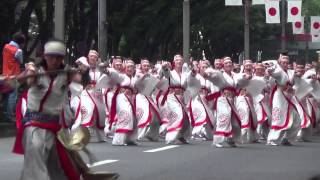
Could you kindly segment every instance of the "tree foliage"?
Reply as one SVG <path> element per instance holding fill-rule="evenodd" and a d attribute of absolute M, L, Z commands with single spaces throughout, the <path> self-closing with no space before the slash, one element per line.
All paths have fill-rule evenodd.
<path fill-rule="evenodd" d="M 118 55 L 135 58 L 147 57 L 153 60 L 160 58 L 170 59 L 174 53 L 182 53 L 182 0 L 107 0 L 107 9 L 108 51 L 109 55 Z M 243 33 L 244 11 L 244 7 L 226 7 L 223 0 L 191 0 L 191 55 L 197 58 L 202 58 L 202 50 L 204 50 L 207 57 L 212 58 L 230 55 L 236 58 L 243 49 Z M 0 3 L 0 23 L 2 27 L 0 30 L 0 41 L 1 47 L 10 40 L 11 34 L 16 31 L 21 31 L 28 35 L 28 45 L 25 49 L 25 54 L 27 58 L 45 42 L 52 37 L 54 27 L 53 22 L 54 0 L 2 0 Z M 87 53 L 90 48 L 97 49 L 97 36 L 98 0 L 65 0 L 65 31 L 66 36 L 65 40 L 68 46 L 69 58 L 73 60 L 78 57 Z M 273 39 L 277 39 L 280 35 L 280 25 L 271 25 L 265 23 L 264 6 L 251 6 L 250 11 L 250 42 L 253 59 L 256 50 L 265 49 L 266 44 L 264 40 Z M 319 15 L 320 9 L 320 1 L 316 0 L 308 0 L 308 5 L 304 0 L 304 11 L 309 15 Z M 38 25 L 37 32 L 33 37 L 30 33 L 30 26 L 34 20 Z M 20 11 L 16 11 L 20 3 L 24 3 Z M 198 33 L 201 32 L 202 38 Z M 290 23 L 287 28 L 290 29 Z"/>

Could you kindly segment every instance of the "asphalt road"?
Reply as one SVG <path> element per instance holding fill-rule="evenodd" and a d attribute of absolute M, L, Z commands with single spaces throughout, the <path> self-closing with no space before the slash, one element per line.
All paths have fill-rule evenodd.
<path fill-rule="evenodd" d="M 277 180 L 281 179 L 288 180 L 306 180 L 312 177 L 320 174 L 320 136 L 315 136 L 312 142 L 304 143 L 294 143 L 294 146 L 287 147 L 281 146 L 267 146 L 263 144 L 255 144 L 241 145 L 236 148 L 216 148 L 211 146 L 211 142 L 201 142 L 193 141 L 188 145 L 184 145 L 180 144 L 168 146 L 161 142 L 140 142 L 139 146 L 113 146 L 109 143 L 91 143 L 88 148 L 99 158 L 99 162 L 92 167 L 95 170 L 110 171 L 120 173 L 120 180 L 235 180 Z M 10 153 L 14 138 L 2 138 L 0 141 L 0 180 L 18 180 L 23 161 L 23 156 Z"/>

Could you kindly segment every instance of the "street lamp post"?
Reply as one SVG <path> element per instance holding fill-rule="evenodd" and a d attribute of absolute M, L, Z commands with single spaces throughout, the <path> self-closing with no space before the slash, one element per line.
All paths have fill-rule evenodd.
<path fill-rule="evenodd" d="M 98 50 L 100 55 L 100 59 L 101 57 L 102 61 L 106 61 L 107 55 L 107 23 L 106 16 L 107 18 L 106 8 L 106 1 L 108 0 L 98 0 Z"/>
<path fill-rule="evenodd" d="M 244 16 L 245 14 L 244 25 L 244 55 L 245 59 L 250 59 L 250 43 L 249 45 L 250 41 L 250 22 L 249 20 L 250 16 L 249 11 L 250 13 L 250 4 L 249 0 L 245 0 L 244 3 L 244 12 L 245 10 Z"/>
<path fill-rule="evenodd" d="M 286 9 L 286 5 L 285 7 L 286 0 L 281 0 L 281 51 L 287 50 L 286 49 L 286 15 L 285 17 L 286 11 L 285 13 Z"/>
<path fill-rule="evenodd" d="M 189 57 L 190 41 L 190 1 L 188 0 L 184 0 L 183 3 L 183 56 L 185 60 L 189 61 Z"/>
<path fill-rule="evenodd" d="M 64 28 L 65 22 L 64 17 L 65 11 L 64 4 L 64 0 L 55 0 L 54 15 L 54 36 L 55 38 L 63 41 L 65 32 L 64 34 L 65 26 Z"/>

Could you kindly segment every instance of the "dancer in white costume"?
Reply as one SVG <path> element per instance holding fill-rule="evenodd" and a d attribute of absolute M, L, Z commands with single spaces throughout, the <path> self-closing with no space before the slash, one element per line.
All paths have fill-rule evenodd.
<path fill-rule="evenodd" d="M 293 86 L 294 71 L 288 69 L 289 61 L 289 57 L 281 55 L 277 63 L 272 66 L 268 68 L 268 71 L 275 80 L 276 84 L 273 88 L 271 93 L 270 104 L 272 111 L 271 128 L 269 134 L 268 133 L 267 145 L 279 145 L 280 143 L 283 145 L 291 145 L 290 139 L 291 141 L 295 138 L 300 127 L 300 119 L 297 113 L 297 109 L 292 100 L 294 95 L 292 86 Z"/>
<path fill-rule="evenodd" d="M 124 65 L 125 68 L 124 73 L 120 73 L 114 70 L 110 69 L 106 69 L 105 75 L 103 75 L 100 81 L 110 81 L 117 82 L 118 86 L 113 96 L 112 101 L 111 108 L 109 114 L 110 119 L 109 126 L 109 131 L 114 125 L 114 135 L 112 143 L 114 145 L 136 145 L 135 141 L 137 134 L 137 125 L 135 107 L 134 97 L 136 92 L 135 84 L 144 79 L 143 77 L 139 78 L 134 76 L 135 70 L 135 63 L 131 60 L 127 60 Z"/>
<path fill-rule="evenodd" d="M 193 122 L 194 122 L 194 126 L 192 132 L 192 138 L 195 139 L 208 140 L 212 140 L 213 135 L 214 123 L 214 119 L 212 110 L 208 107 L 208 103 L 206 99 L 207 95 L 212 92 L 212 90 L 213 84 L 208 80 L 203 77 L 206 69 L 211 65 L 204 61 L 200 61 L 199 66 L 199 73 L 197 73 L 196 78 L 200 81 L 201 87 L 201 88 L 198 95 L 191 99 L 189 105 L 189 115 Z"/>
<path fill-rule="evenodd" d="M 163 69 L 162 67 L 162 72 L 164 76 L 169 82 L 169 87 L 163 96 L 161 103 L 161 107 L 166 103 L 166 107 L 167 113 L 166 118 L 168 121 L 167 126 L 167 130 L 165 139 L 167 144 L 171 144 L 176 142 L 178 140 L 183 143 L 188 143 L 187 140 L 190 136 L 191 132 L 191 123 L 189 120 L 183 98 L 184 92 L 187 87 L 187 83 L 188 79 L 194 72 L 185 72 L 185 68 L 183 68 L 183 59 L 181 55 L 175 55 L 173 62 L 173 70 L 170 71 L 168 64 L 164 64 Z"/>
<path fill-rule="evenodd" d="M 113 133 L 114 127 L 112 127 L 109 131 L 110 120 L 109 116 L 111 108 L 112 100 L 114 94 L 117 88 L 117 82 L 109 82 L 109 86 L 111 87 L 106 88 L 104 92 L 104 96 L 105 100 L 106 108 L 105 107 L 106 115 L 105 128 L 104 130 L 107 137 L 112 139 L 113 137 Z M 113 56 L 112 59 L 111 69 L 112 69 L 118 72 L 118 73 L 122 73 L 123 71 L 123 65 L 122 58 L 119 56 Z M 112 77 L 109 79 L 117 79 Z"/>
<path fill-rule="evenodd" d="M 302 78 L 305 72 L 304 65 L 297 64 L 294 69 L 295 73 L 295 79 L 294 77 L 295 84 L 293 87 L 297 95 L 294 97 L 294 101 L 293 101 L 297 109 L 297 111 L 299 115 L 301 123 L 301 126 L 297 135 L 297 141 L 309 141 L 309 139 L 312 134 L 312 122 L 311 117 L 308 112 L 307 105 L 307 97 L 312 90 L 313 89 L 310 83 L 305 80 L 307 79 Z"/>
<path fill-rule="evenodd" d="M 89 66 L 89 71 L 90 81 L 86 88 L 82 92 L 80 95 L 80 98 L 78 106 L 80 106 L 80 112 L 76 118 L 75 123 L 72 128 L 76 128 L 81 122 L 81 125 L 88 128 L 90 132 L 91 137 L 90 142 L 101 142 L 106 141 L 106 137 L 104 133 L 104 128 L 106 117 L 105 107 L 106 107 L 105 103 L 105 99 L 103 95 L 103 89 L 95 87 L 98 81 L 102 74 L 98 67 L 98 60 L 99 54 L 94 50 L 89 50 L 88 58 L 80 57 L 76 62 L 85 66 Z"/>
<path fill-rule="evenodd" d="M 239 117 L 241 121 L 241 142 L 244 143 L 250 143 L 256 141 L 257 139 L 256 127 L 257 123 L 257 117 L 253 104 L 254 98 L 247 89 L 243 88 L 244 89 L 240 89 L 240 93 L 239 94 L 235 99 L 235 106 L 239 115 Z M 245 60 L 243 64 L 243 73 L 247 74 L 248 76 L 252 76 L 253 72 L 253 65 L 251 61 L 252 60 Z"/>
<path fill-rule="evenodd" d="M 254 80 L 256 78 L 264 80 L 266 82 L 266 86 L 260 94 L 255 97 L 253 97 L 254 99 L 254 106 L 257 117 L 257 128 L 256 130 L 259 136 L 259 140 L 262 141 L 262 140 L 266 140 L 269 130 L 269 126 L 270 126 L 269 122 L 271 117 L 271 114 L 269 106 L 267 105 L 269 101 L 270 85 L 270 79 L 267 75 L 265 71 L 265 67 L 261 63 L 257 63 L 255 67 L 255 73 L 253 77 Z"/>
<path fill-rule="evenodd" d="M 320 108 L 319 110 L 320 104 L 320 76 L 319 65 L 316 66 L 316 67 L 309 70 L 304 74 L 303 78 L 307 80 L 309 82 L 313 89 L 312 91 L 307 98 L 307 110 L 311 119 L 313 130 L 314 133 L 320 132 Z"/>
<path fill-rule="evenodd" d="M 297 65 L 295 71 L 296 71 L 296 75 L 300 78 L 298 82 L 303 81 L 305 81 L 309 86 L 303 85 L 305 86 L 301 88 L 305 96 L 299 101 L 300 108 L 300 112 L 303 113 L 303 118 L 301 122 L 301 128 L 298 133 L 297 137 L 297 141 L 310 141 L 310 137 L 312 136 L 313 132 L 316 127 L 317 121 L 317 110 L 318 106 L 316 100 L 319 98 L 314 98 L 315 95 L 315 97 L 320 94 L 319 93 L 319 83 L 317 79 L 316 71 L 314 68 L 310 69 L 305 73 L 304 74 L 305 69 L 304 69 L 303 65 Z"/>
<path fill-rule="evenodd" d="M 137 126 L 138 128 L 138 140 L 143 140 L 141 139 L 146 138 L 152 141 L 154 141 L 158 140 L 159 134 L 160 121 L 161 121 L 158 108 L 151 97 L 151 94 L 145 94 L 147 95 L 142 94 L 139 92 L 136 96 L 136 116 L 138 124 Z M 140 74 L 136 73 L 140 76 L 154 76 L 149 72 L 150 70 L 150 62 L 146 59 L 142 59 L 141 61 Z M 145 84 L 149 82 L 150 81 L 141 81 L 142 84 L 139 84 L 139 86 L 145 86 L 143 87 L 152 86 L 151 84 Z M 152 94 L 153 91 L 148 92 Z M 151 79 L 158 79 L 154 77 L 154 78 Z M 150 88 L 154 88 L 152 87 L 147 87 Z"/>
<path fill-rule="evenodd" d="M 211 69 L 206 71 L 207 77 L 213 83 L 220 88 L 220 96 L 217 96 L 216 105 L 216 128 L 214 134 L 213 140 L 213 144 L 217 147 L 224 147 L 226 142 L 231 148 L 236 146 L 235 142 L 239 142 L 241 133 L 241 122 L 235 107 L 234 106 L 234 98 L 237 92 L 237 88 L 242 88 L 247 82 L 250 77 L 246 75 L 242 74 L 237 75 L 232 72 L 233 68 L 233 64 L 230 57 L 225 57 L 223 60 L 223 72 L 216 70 Z"/>
<path fill-rule="evenodd" d="M 28 79 L 27 82 L 30 86 L 27 97 L 27 109 L 23 119 L 23 123 L 19 129 L 14 149 L 14 152 L 24 154 L 24 164 L 20 180 L 51 179 L 80 179 L 80 173 L 76 167 L 75 168 L 69 157 L 67 152 L 62 145 L 56 138 L 56 132 L 60 129 L 61 125 L 59 121 L 59 116 L 62 110 L 62 106 L 66 101 L 69 81 L 69 77 L 66 73 L 58 74 L 47 74 L 44 73 L 55 71 L 62 71 L 64 67 L 62 62 L 66 51 L 65 45 L 61 42 L 57 41 L 50 41 L 45 44 L 43 65 L 39 68 L 30 66 L 22 74 L 22 76 L 34 74 L 46 74 L 44 75 Z"/>

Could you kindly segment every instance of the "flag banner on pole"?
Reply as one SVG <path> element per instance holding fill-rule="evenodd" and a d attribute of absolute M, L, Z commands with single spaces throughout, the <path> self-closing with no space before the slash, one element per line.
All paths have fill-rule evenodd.
<path fill-rule="evenodd" d="M 280 14 L 279 1 L 277 0 L 266 0 L 265 3 L 266 19 L 266 23 L 280 23 Z"/>
<path fill-rule="evenodd" d="M 242 6 L 243 4 L 242 5 L 242 0 L 225 0 L 225 5 L 228 6 Z"/>
<path fill-rule="evenodd" d="M 316 35 L 311 35 L 312 37 L 312 42 L 320 42 L 320 34 Z"/>
<path fill-rule="evenodd" d="M 302 16 L 300 20 L 292 23 L 293 27 L 293 34 L 304 34 L 304 17 Z"/>
<path fill-rule="evenodd" d="M 319 35 L 320 33 L 320 16 L 311 16 L 311 24 L 310 33 L 313 35 Z"/>
<path fill-rule="evenodd" d="M 301 11 L 302 1 L 300 0 L 290 0 L 290 1 L 288 0 L 288 15 L 287 22 L 296 22 L 300 20 L 301 18 Z"/>
<path fill-rule="evenodd" d="M 252 5 L 264 5 L 265 4 L 265 0 L 252 0 Z"/>

